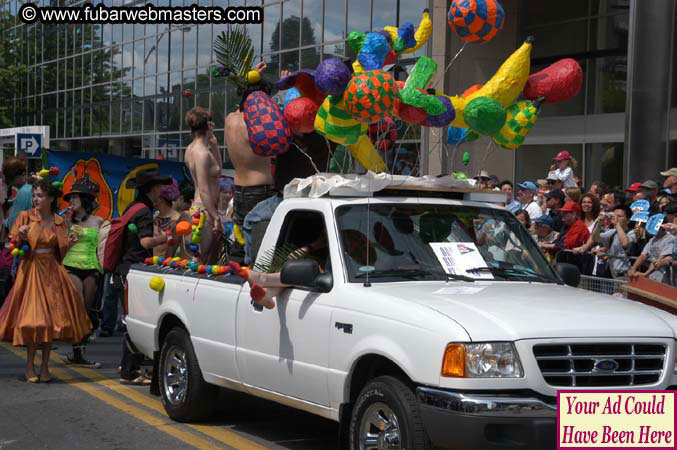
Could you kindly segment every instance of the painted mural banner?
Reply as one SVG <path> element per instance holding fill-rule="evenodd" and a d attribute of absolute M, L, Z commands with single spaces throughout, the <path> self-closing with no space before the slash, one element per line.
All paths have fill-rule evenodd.
<path fill-rule="evenodd" d="M 105 154 L 91 153 L 48 151 L 48 167 L 58 167 L 63 185 L 63 192 L 68 192 L 73 184 L 78 180 L 86 179 L 98 187 L 97 206 L 95 214 L 105 219 L 119 216 L 135 198 L 137 189 L 130 189 L 126 187 L 126 181 L 134 177 L 138 171 L 146 169 L 157 169 L 164 175 L 172 176 L 180 185 L 187 179 L 191 178 L 183 163 L 178 162 L 133 158 L 128 158 Z M 64 209 L 69 205 L 62 200 L 59 208 Z"/>

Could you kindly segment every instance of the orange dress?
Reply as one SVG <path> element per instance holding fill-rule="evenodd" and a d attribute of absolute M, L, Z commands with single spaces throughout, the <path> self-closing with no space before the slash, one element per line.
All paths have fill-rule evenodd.
<path fill-rule="evenodd" d="M 14 345 L 20 345 L 46 343 L 55 340 L 78 343 L 90 332 L 92 326 L 80 296 L 61 262 L 68 249 L 68 240 L 66 226 L 62 217 L 54 215 L 54 229 L 43 229 L 40 214 L 35 210 L 21 212 L 12 228 L 12 236 L 18 236 L 19 227 L 29 224 L 28 241 L 31 251 L 22 258 L 14 285 L 0 312 L 0 340 L 12 340 Z"/>

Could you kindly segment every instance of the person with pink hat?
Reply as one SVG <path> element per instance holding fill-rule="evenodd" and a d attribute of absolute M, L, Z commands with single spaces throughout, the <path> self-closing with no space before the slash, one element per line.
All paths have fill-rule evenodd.
<path fill-rule="evenodd" d="M 577 163 L 576 161 L 567 150 L 561 150 L 554 158 L 555 163 L 550 166 L 550 171 L 547 178 L 554 180 L 559 180 L 563 182 L 564 188 L 577 187 L 573 171 L 576 167 Z"/>

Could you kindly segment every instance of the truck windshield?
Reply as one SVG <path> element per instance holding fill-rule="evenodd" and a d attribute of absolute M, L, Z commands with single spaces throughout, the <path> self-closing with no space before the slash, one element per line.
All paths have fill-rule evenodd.
<path fill-rule="evenodd" d="M 409 281 L 414 280 L 455 280 L 472 281 L 486 279 L 509 281 L 559 282 L 558 278 L 530 235 L 514 216 L 507 211 L 486 207 L 433 204 L 371 204 L 367 215 L 367 204 L 339 206 L 335 211 L 343 257 L 350 282 L 363 282 L 367 277 L 373 282 Z"/>

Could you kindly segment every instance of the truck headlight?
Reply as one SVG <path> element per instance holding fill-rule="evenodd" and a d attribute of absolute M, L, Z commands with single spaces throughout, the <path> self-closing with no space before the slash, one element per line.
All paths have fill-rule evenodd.
<path fill-rule="evenodd" d="M 487 378 L 515 378 L 523 376 L 523 370 L 516 350 L 513 344 L 509 342 L 488 342 L 484 343 L 470 343 L 466 344 L 458 343 L 448 344 L 445 351 L 442 367 L 442 377 Z"/>

